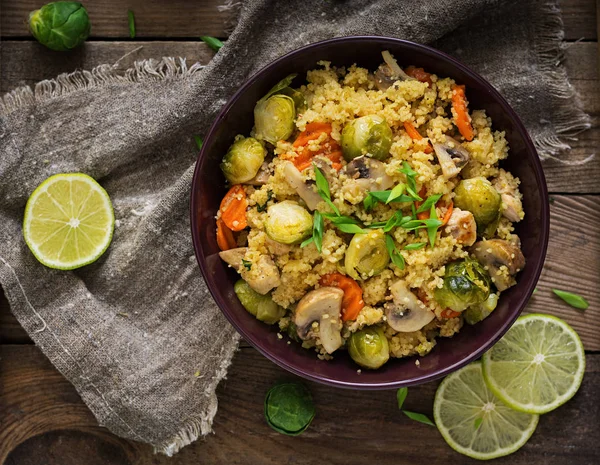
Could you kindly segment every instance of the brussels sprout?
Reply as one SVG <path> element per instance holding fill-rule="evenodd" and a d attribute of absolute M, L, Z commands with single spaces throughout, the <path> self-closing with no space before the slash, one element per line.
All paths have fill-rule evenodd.
<path fill-rule="evenodd" d="M 241 278 L 234 284 L 234 291 L 245 309 L 259 320 L 269 324 L 274 324 L 285 315 L 285 309 L 275 303 L 269 294 L 265 295 L 260 294 L 250 287 L 248 283 Z"/>
<path fill-rule="evenodd" d="M 485 230 L 486 226 L 494 222 L 498 217 L 500 213 L 501 201 L 501 196 L 488 180 L 483 177 L 476 177 L 474 178 L 462 180 L 458 185 L 455 190 L 454 206 L 464 210 L 470 211 L 473 215 L 477 224 L 480 233 Z"/>
<path fill-rule="evenodd" d="M 296 114 L 294 100 L 290 97 L 286 95 L 277 94 L 263 101 L 259 101 L 255 107 L 254 111 L 255 125 L 255 134 L 257 138 L 264 140 L 274 145 L 280 140 L 287 140 L 293 133 L 295 126 L 294 122 Z"/>
<path fill-rule="evenodd" d="M 351 358 L 360 366 L 369 369 L 378 369 L 389 360 L 389 344 L 382 327 L 371 327 L 366 327 L 352 334 L 348 342 L 348 351 Z"/>
<path fill-rule="evenodd" d="M 287 200 L 270 206 L 267 211 L 267 218 L 265 222 L 265 230 L 268 236 L 275 241 L 284 244 L 298 244 L 311 235 L 313 226 L 313 217 L 308 211 L 297 203 L 293 201 Z"/>
<path fill-rule="evenodd" d="M 75 48 L 84 42 L 87 38 L 90 32 L 91 27 L 87 11 L 80 2 L 53 2 L 45 5 L 40 9 L 31 12 L 29 16 L 29 23 L 30 29 L 33 35 L 40 43 L 53 50 L 58 51 L 66 51 Z"/>
<path fill-rule="evenodd" d="M 315 415 L 315 408 L 309 391 L 302 384 L 296 383 L 282 383 L 271 388 L 267 394 L 265 400 L 264 412 L 265 418 L 270 427 L 279 433 L 291 436 L 297 436 L 307 429 Z"/>
<path fill-rule="evenodd" d="M 345 258 L 345 267 L 346 273 L 355 279 L 367 279 L 383 271 L 389 265 L 390 257 L 386 246 L 385 235 L 381 229 L 374 229 L 365 234 L 356 234 L 352 239 L 346 251 Z"/>
<path fill-rule="evenodd" d="M 237 184 L 244 183 L 251 180 L 255 177 L 264 161 L 266 151 L 260 142 L 253 138 L 249 137 L 247 138 L 241 138 L 235 141 L 229 149 L 220 166 L 227 180 L 232 184 Z"/>
<path fill-rule="evenodd" d="M 498 302 L 498 294 L 491 293 L 487 299 L 483 302 L 479 304 L 469 307 L 464 313 L 464 319 L 468 324 L 473 325 L 483 320 L 489 316 L 496 307 Z"/>
<path fill-rule="evenodd" d="M 382 160 L 388 157 L 390 148 L 392 144 L 392 132 L 385 119 L 377 115 L 368 115 L 363 117 L 356 119 L 344 127 L 341 140 L 344 157 L 347 161 L 367 154 L 376 159 Z"/>
<path fill-rule="evenodd" d="M 491 279 L 488 273 L 479 262 L 468 258 L 460 261 L 456 261 L 446 265 L 444 280 L 442 288 L 436 288 L 434 295 L 435 299 L 442 307 L 451 309 L 458 312 L 462 312 L 472 305 L 477 305 L 487 300 L 490 294 Z"/>

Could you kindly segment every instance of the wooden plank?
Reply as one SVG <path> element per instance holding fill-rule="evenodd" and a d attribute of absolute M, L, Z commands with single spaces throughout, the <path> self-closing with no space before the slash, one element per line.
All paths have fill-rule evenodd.
<path fill-rule="evenodd" d="M 0 70 L 0 93 L 4 93 L 22 84 L 32 85 L 41 80 L 54 77 L 59 74 L 77 69 L 91 69 L 100 64 L 118 62 L 118 66 L 124 69 L 131 66 L 134 60 L 167 56 L 184 56 L 190 63 L 198 61 L 206 64 L 214 54 L 204 43 L 194 42 L 89 42 L 83 47 L 69 54 L 50 53 L 37 43 L 26 41 L 4 41 L 0 49 L 0 60 L 3 64 Z M 593 154 L 598 155 L 585 165 L 566 165 L 557 161 L 549 160 L 544 163 L 550 191 L 561 193 L 575 192 L 580 193 L 600 193 L 600 184 L 595 181 L 600 178 L 600 154 L 597 154 L 600 143 L 600 85 L 596 53 L 597 43 L 574 43 L 567 49 L 565 63 L 573 84 L 581 95 L 585 110 L 592 115 L 592 129 L 581 134 L 571 142 L 573 149 L 569 155 L 570 160 L 582 160 Z"/>
<path fill-rule="evenodd" d="M 206 0 L 195 2 L 184 0 L 171 0 L 167 2 L 159 0 L 129 0 L 125 2 L 118 0 L 92 0 L 84 3 L 89 15 L 91 24 L 91 38 L 129 38 L 128 17 L 127 10 L 133 10 L 136 21 L 136 37 L 169 38 L 197 38 L 203 34 L 218 37 L 226 37 L 226 29 L 235 19 L 235 10 L 229 9 L 220 10 L 227 0 Z M 0 0 L 0 10 L 2 14 L 0 20 L 1 37 L 30 37 L 28 26 L 29 12 L 37 9 L 44 3 L 37 0 Z"/>
<path fill-rule="evenodd" d="M 236 354 L 227 379 L 218 387 L 219 408 L 214 425 L 214 434 L 185 448 L 172 458 L 153 454 L 149 446 L 118 438 L 99 427 L 70 384 L 57 372 L 35 346 L 0 346 L 0 370 L 3 382 L 0 387 L 0 463 L 19 465 L 131 464 L 181 465 L 193 463 L 212 464 L 313 464 L 325 460 L 329 464 L 360 464 L 371 463 L 400 465 L 419 463 L 452 465 L 477 463 L 458 454 L 448 447 L 435 428 L 410 421 L 398 411 L 394 391 L 375 392 L 343 390 L 306 382 L 313 395 L 317 409 L 315 420 L 304 434 L 296 438 L 280 435 L 269 428 L 263 418 L 263 398 L 270 386 L 283 379 L 295 379 L 251 349 L 244 349 Z M 544 465 L 595 465 L 600 452 L 600 443 L 589 439 L 600 436 L 600 405 L 597 401 L 600 383 L 600 355 L 587 355 L 586 375 L 579 393 L 563 407 L 542 417 L 536 432 L 529 442 L 517 453 L 494 462 L 498 464 L 525 465 L 536 464 L 543 455 Z M 438 382 L 411 388 L 405 404 L 409 409 L 431 415 L 434 395 Z"/>
<path fill-rule="evenodd" d="M 235 24 L 235 10 L 219 10 L 219 6 L 226 4 L 225 0 L 205 0 L 201 2 L 191 2 L 184 0 L 173 0 L 166 2 L 155 0 L 131 0 L 124 2 L 117 0 L 94 0 L 86 3 L 92 24 L 91 38 L 129 38 L 127 18 L 127 9 L 133 10 L 136 17 L 136 31 L 138 37 L 161 38 L 171 38 L 198 37 L 202 35 L 210 35 L 218 37 L 226 37 L 231 25 Z M 597 40 L 595 0 L 570 0 L 561 2 L 566 40 Z M 21 0 L 17 2 L 9 0 L 0 0 L 0 10 L 2 14 L 0 25 L 2 37 L 29 37 L 27 22 L 29 12 L 40 7 L 40 2 L 36 0 Z"/>
<path fill-rule="evenodd" d="M 553 197 L 551 208 L 551 221 L 550 240 L 546 262 L 538 287 L 538 291 L 529 304 L 527 311 L 532 312 L 549 313 L 563 318 L 573 326 L 579 333 L 587 350 L 600 350 L 600 334 L 597 330 L 600 326 L 600 294 L 596 291 L 600 278 L 600 196 L 569 196 L 559 195 Z M 8 343 L 29 343 L 30 339 L 10 314 L 6 303 L 0 303 L 0 339 Z M 589 301 L 591 307 L 584 312 L 571 308 L 551 293 L 552 287 L 578 293 Z"/>

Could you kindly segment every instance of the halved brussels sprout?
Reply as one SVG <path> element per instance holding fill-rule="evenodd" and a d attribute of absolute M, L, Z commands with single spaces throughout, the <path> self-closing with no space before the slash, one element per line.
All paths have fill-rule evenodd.
<path fill-rule="evenodd" d="M 393 135 L 391 129 L 383 117 L 376 115 L 368 115 L 356 119 L 345 126 L 342 132 L 342 137 L 341 142 L 344 158 L 348 161 L 367 154 L 376 159 L 382 160 L 388 157 Z"/>
<path fill-rule="evenodd" d="M 270 294 L 264 295 L 260 294 L 250 287 L 248 283 L 241 278 L 234 285 L 234 291 L 245 309 L 259 320 L 269 324 L 274 324 L 285 315 L 285 309 L 280 306 L 273 301 Z"/>
<path fill-rule="evenodd" d="M 473 305 L 479 304 L 487 300 L 490 294 L 491 279 L 488 273 L 479 262 L 468 258 L 467 259 L 456 261 L 446 265 L 443 287 L 435 289 L 434 296 L 435 300 L 444 308 L 449 308 L 460 313 Z"/>
<path fill-rule="evenodd" d="M 266 150 L 260 142 L 252 137 L 239 139 L 230 147 L 220 166 L 227 180 L 232 184 L 237 184 L 244 183 L 251 180 L 255 177 L 264 161 Z"/>
<path fill-rule="evenodd" d="M 276 94 L 265 100 L 259 101 L 255 107 L 254 111 L 255 125 L 255 134 L 257 138 L 262 139 L 274 145 L 280 140 L 286 140 L 292 135 L 295 126 L 294 122 L 296 113 L 294 100 L 289 96 L 280 94 Z"/>
<path fill-rule="evenodd" d="M 469 307 L 464 313 L 464 319 L 468 324 L 473 325 L 483 320 L 488 317 L 497 306 L 499 295 L 492 292 L 487 299 L 483 302 L 479 304 Z"/>
<path fill-rule="evenodd" d="M 389 265 L 390 257 L 386 245 L 384 232 L 380 229 L 374 229 L 365 234 L 356 234 L 351 240 L 345 255 L 345 267 L 346 273 L 355 279 L 367 279 L 383 271 Z"/>
<path fill-rule="evenodd" d="M 367 327 L 352 334 L 349 339 L 348 344 L 348 352 L 351 358 L 360 366 L 369 369 L 378 369 L 389 360 L 389 344 L 382 328 L 373 326 Z"/>
<path fill-rule="evenodd" d="M 462 180 L 458 185 L 455 190 L 454 206 L 464 210 L 470 211 L 473 215 L 477 224 L 479 232 L 482 233 L 488 225 L 492 223 L 499 217 L 501 204 L 501 196 L 493 186 L 490 181 L 483 177 L 476 177 L 474 178 Z"/>
<path fill-rule="evenodd" d="M 267 235 L 275 241 L 284 244 L 298 244 L 311 235 L 313 226 L 313 217 L 308 211 L 297 203 L 293 201 L 287 200 L 270 206 L 267 211 L 267 218 L 265 222 L 265 230 Z"/>

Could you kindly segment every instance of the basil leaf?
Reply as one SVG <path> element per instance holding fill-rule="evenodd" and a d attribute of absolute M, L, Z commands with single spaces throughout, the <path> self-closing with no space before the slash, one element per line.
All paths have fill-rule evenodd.
<path fill-rule="evenodd" d="M 569 292 L 556 289 L 552 289 L 553 293 L 555 294 L 568 304 L 573 307 L 581 310 L 585 310 L 589 307 L 589 303 L 582 297 L 576 294 Z"/>
<path fill-rule="evenodd" d="M 134 39 L 136 35 L 135 18 L 134 13 L 132 10 L 128 10 L 128 22 L 130 38 Z"/>
<path fill-rule="evenodd" d="M 243 259 L 242 258 L 242 263 L 245 269 L 249 271 L 250 269 L 251 271 L 252 263 L 250 261 Z"/>
<path fill-rule="evenodd" d="M 386 204 L 390 203 L 393 200 L 399 197 L 403 194 L 406 187 L 406 185 L 401 183 L 397 185 L 390 191 L 390 192 L 386 201 Z"/>
<path fill-rule="evenodd" d="M 197 135 L 193 135 L 194 139 L 199 150 L 201 150 L 203 145 L 203 141 L 201 137 Z"/>
<path fill-rule="evenodd" d="M 402 410 L 402 411 L 406 416 L 415 421 L 417 421 L 424 424 L 432 426 L 436 426 L 426 415 L 418 413 L 412 412 L 406 410 Z"/>
<path fill-rule="evenodd" d="M 403 256 L 401 255 L 396 247 L 394 240 L 388 233 L 385 236 L 386 247 L 392 261 L 392 263 L 400 269 L 403 270 L 405 266 L 405 262 Z"/>
<path fill-rule="evenodd" d="M 398 408 L 401 409 L 406 398 L 408 393 L 408 388 L 404 387 L 405 388 L 399 388 L 397 391 L 397 396 Z"/>
<path fill-rule="evenodd" d="M 218 39 L 210 36 L 201 36 L 200 39 L 205 43 L 213 50 L 217 52 L 222 48 L 224 44 Z"/>
<path fill-rule="evenodd" d="M 411 251 L 412 250 L 418 250 L 424 247 L 427 244 L 424 242 L 420 242 L 418 243 L 414 243 L 406 245 L 406 246 L 402 249 Z"/>
<path fill-rule="evenodd" d="M 442 194 L 437 194 L 427 198 L 425 201 L 416 211 L 418 213 L 424 212 L 430 209 L 432 205 L 435 205 L 439 200 L 442 196 Z"/>
<path fill-rule="evenodd" d="M 483 418 L 481 417 L 479 417 L 475 419 L 474 424 L 475 430 L 478 430 L 481 425 L 483 421 Z"/>

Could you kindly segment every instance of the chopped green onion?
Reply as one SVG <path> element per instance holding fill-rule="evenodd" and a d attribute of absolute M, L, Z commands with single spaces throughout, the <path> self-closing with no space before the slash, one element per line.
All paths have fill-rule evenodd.
<path fill-rule="evenodd" d="M 193 135 L 194 139 L 199 150 L 201 150 L 203 145 L 203 141 L 201 137 L 197 135 Z"/>
<path fill-rule="evenodd" d="M 338 209 L 331 200 L 331 195 L 328 182 L 326 178 L 318 167 L 314 164 L 313 164 L 315 175 L 315 179 L 318 193 L 321 197 L 333 210 L 337 216 L 340 216 L 340 213 Z"/>
<path fill-rule="evenodd" d="M 134 13 L 132 10 L 128 10 L 128 22 L 130 38 L 134 39 L 136 35 L 135 18 Z"/>
<path fill-rule="evenodd" d="M 408 388 L 404 387 L 403 388 L 399 388 L 397 391 L 397 396 L 398 408 L 401 409 L 406 398 L 408 393 Z"/>
<path fill-rule="evenodd" d="M 437 194 L 427 198 L 425 201 L 416 211 L 418 213 L 424 212 L 430 209 L 432 205 L 435 205 L 439 200 L 442 196 L 442 194 Z"/>
<path fill-rule="evenodd" d="M 322 250 L 322 240 L 324 227 L 324 223 L 323 218 L 321 214 L 318 210 L 315 210 L 313 216 L 313 232 L 312 237 L 308 238 L 300 244 L 300 247 L 303 248 L 313 242 L 320 254 Z"/>
<path fill-rule="evenodd" d="M 434 248 L 435 241 L 437 233 L 438 228 L 441 226 L 442 222 L 438 220 L 435 204 L 432 204 L 430 210 L 430 218 L 439 223 L 438 225 L 432 225 L 427 227 L 427 232 L 431 248 Z"/>
<path fill-rule="evenodd" d="M 589 307 L 589 303 L 582 297 L 576 294 L 569 292 L 556 289 L 552 289 L 553 292 L 564 301 L 571 306 L 578 309 L 584 310 Z"/>
<path fill-rule="evenodd" d="M 338 216 L 329 213 L 325 213 L 321 215 L 326 218 L 341 231 L 347 233 L 358 234 L 362 234 L 367 232 L 360 227 L 360 223 L 355 219 L 351 217 L 342 215 Z"/>
<path fill-rule="evenodd" d="M 386 204 L 390 203 L 390 202 L 399 197 L 403 194 L 406 187 L 406 185 L 401 183 L 397 185 L 390 191 L 390 192 L 386 201 Z"/>
<path fill-rule="evenodd" d="M 406 190 L 409 195 L 415 200 L 422 200 L 416 192 L 416 176 L 418 173 L 412 169 L 412 167 L 405 161 L 403 161 L 403 168 L 399 169 L 399 172 L 405 174 L 407 182 Z"/>
<path fill-rule="evenodd" d="M 218 52 L 220 48 L 222 48 L 224 44 L 218 39 L 213 37 L 207 36 L 201 36 L 200 39 L 207 44 L 210 48 L 216 52 Z"/>
<path fill-rule="evenodd" d="M 385 236 L 386 247 L 393 264 L 403 271 L 405 264 L 404 257 L 400 253 L 396 247 L 394 240 L 388 233 Z"/>
<path fill-rule="evenodd" d="M 402 193 L 400 189 L 404 190 L 406 186 L 403 184 L 398 184 L 394 189 L 385 191 L 374 191 L 369 193 L 365 198 L 363 202 L 364 207 L 366 211 L 370 211 L 375 205 L 378 202 L 386 204 L 393 202 L 412 202 L 413 198 Z M 396 189 L 396 194 L 395 192 L 393 197 L 392 194 Z M 402 188 L 398 187 L 402 185 Z"/>
<path fill-rule="evenodd" d="M 426 415 L 418 413 L 402 410 L 402 411 L 406 416 L 415 421 L 417 421 L 424 424 L 432 426 L 436 426 Z"/>
<path fill-rule="evenodd" d="M 252 263 L 250 261 L 243 259 L 242 258 L 242 263 L 245 269 L 249 271 L 250 270 L 251 270 Z"/>
<path fill-rule="evenodd" d="M 420 242 L 418 243 L 414 243 L 406 245 L 406 246 L 402 249 L 411 251 L 414 250 L 418 250 L 424 247 L 427 244 L 424 242 Z"/>

